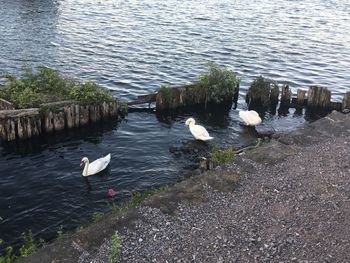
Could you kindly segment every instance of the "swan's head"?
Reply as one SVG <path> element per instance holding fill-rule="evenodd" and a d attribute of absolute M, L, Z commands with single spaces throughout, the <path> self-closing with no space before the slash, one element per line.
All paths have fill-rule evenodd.
<path fill-rule="evenodd" d="M 81 162 L 80 166 L 84 165 L 89 162 L 88 158 L 87 157 L 83 157 L 81 161 Z"/>
<path fill-rule="evenodd" d="M 195 120 L 192 118 L 188 118 L 185 123 L 187 126 L 194 124 L 193 125 L 195 124 Z"/>

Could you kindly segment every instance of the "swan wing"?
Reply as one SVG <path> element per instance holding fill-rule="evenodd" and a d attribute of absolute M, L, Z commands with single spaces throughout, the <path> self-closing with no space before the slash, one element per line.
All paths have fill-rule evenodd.
<path fill-rule="evenodd" d="M 109 163 L 111 159 L 111 155 L 109 154 L 104 157 L 98 159 L 89 164 L 88 169 L 88 175 L 92 175 L 100 172 L 106 168 Z"/>
<path fill-rule="evenodd" d="M 192 134 L 196 139 L 203 140 L 203 141 L 213 139 L 213 137 L 211 137 L 207 131 L 203 126 L 197 125 L 192 125 L 194 126 L 190 126 L 190 130 Z"/>
<path fill-rule="evenodd" d="M 246 125 L 250 125 L 252 126 L 259 125 L 261 123 L 261 119 L 259 115 L 256 111 L 239 111 L 239 117 L 244 121 Z"/>

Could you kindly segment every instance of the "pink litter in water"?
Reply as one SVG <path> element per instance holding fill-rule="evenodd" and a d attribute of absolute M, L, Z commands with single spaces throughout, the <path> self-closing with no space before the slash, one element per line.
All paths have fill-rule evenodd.
<path fill-rule="evenodd" d="M 110 188 L 109 190 L 108 188 L 108 193 L 107 193 L 109 197 L 113 197 L 117 195 L 117 193 L 114 189 Z"/>

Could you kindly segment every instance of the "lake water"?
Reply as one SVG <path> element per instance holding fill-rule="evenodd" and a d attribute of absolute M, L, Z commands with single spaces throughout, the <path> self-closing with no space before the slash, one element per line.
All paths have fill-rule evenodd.
<path fill-rule="evenodd" d="M 245 109 L 243 93 L 258 74 L 289 84 L 294 91 L 298 88 L 307 89 L 310 84 L 324 85 L 331 89 L 334 100 L 341 101 L 341 95 L 350 88 L 350 33 L 350 5 L 349 1 L 323 0 L 283 0 L 279 1 L 257 0 L 168 1 L 52 0 L 0 0 L 0 72 L 18 73 L 22 65 L 36 66 L 42 64 L 59 69 L 65 74 L 88 80 L 95 80 L 108 89 L 117 97 L 128 100 L 156 90 L 162 85 L 177 85 L 192 82 L 204 71 L 209 60 L 235 70 L 241 78 L 241 92 L 238 108 Z M 193 139 L 184 124 L 187 115 L 180 115 L 169 123 L 160 122 L 153 113 L 130 113 L 123 122 L 112 121 L 96 127 L 47 137 L 18 145 L 0 146 L 0 238 L 5 241 L 4 246 L 18 244 L 22 233 L 31 229 L 35 235 L 47 238 L 53 237 L 62 225 L 64 231 L 72 229 L 91 220 L 92 212 L 106 211 L 111 201 L 107 196 L 107 188 L 113 188 L 118 191 L 117 202 L 134 192 L 177 181 L 187 166 L 186 158 L 176 158 L 169 151 L 169 147 L 178 147 Z M 239 125 L 238 112 L 232 109 L 227 116 L 195 116 L 215 138 L 213 144 L 237 146 L 255 140 L 255 136 Z M 84 155 L 93 160 L 108 153 L 112 154 L 111 168 L 99 177 L 90 177 L 87 182 L 81 177 L 80 160 Z M 266 114 L 263 125 L 279 131 L 290 131 L 305 122 L 305 117 L 290 109 L 289 113 L 278 115 Z"/>

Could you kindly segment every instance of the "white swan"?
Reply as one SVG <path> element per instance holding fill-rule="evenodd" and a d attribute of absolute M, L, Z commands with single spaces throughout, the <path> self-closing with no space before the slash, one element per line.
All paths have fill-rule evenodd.
<path fill-rule="evenodd" d="M 109 154 L 104 157 L 100 158 L 96 160 L 91 163 L 89 163 L 89 161 L 87 157 L 83 157 L 80 165 L 81 167 L 84 163 L 84 168 L 82 174 L 84 177 L 99 173 L 100 172 L 106 168 L 110 161 L 111 157 L 111 155 Z"/>
<path fill-rule="evenodd" d="M 195 139 L 205 141 L 213 139 L 213 136 L 212 138 L 204 127 L 199 125 L 195 125 L 195 120 L 192 118 L 188 118 L 185 123 L 188 127 L 189 126 L 190 131 L 194 137 Z"/>
<path fill-rule="evenodd" d="M 244 121 L 246 125 L 254 126 L 259 125 L 262 121 L 259 115 L 256 111 L 252 110 L 248 111 L 239 111 L 239 117 Z"/>

